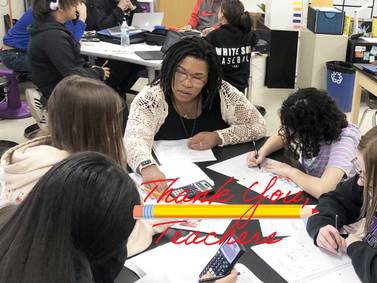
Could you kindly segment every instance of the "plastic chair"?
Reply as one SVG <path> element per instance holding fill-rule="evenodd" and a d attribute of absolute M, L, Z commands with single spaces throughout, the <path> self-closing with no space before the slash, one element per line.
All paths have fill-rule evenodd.
<path fill-rule="evenodd" d="M 368 107 L 365 109 L 362 115 L 361 119 L 359 123 L 359 127 L 361 127 L 363 121 L 366 115 L 369 111 L 374 111 L 374 115 L 372 115 L 372 124 L 374 128 L 376 126 L 377 110 L 377 97 L 370 93 L 369 92 L 366 98 L 366 103 Z"/>
<path fill-rule="evenodd" d="M 31 116 L 27 103 L 21 101 L 20 96 L 16 75 L 13 70 L 8 69 L 4 68 L 0 68 L 0 90 L 4 95 L 4 99 L 0 103 L 0 118 L 7 119 L 17 119 L 29 117 Z"/>

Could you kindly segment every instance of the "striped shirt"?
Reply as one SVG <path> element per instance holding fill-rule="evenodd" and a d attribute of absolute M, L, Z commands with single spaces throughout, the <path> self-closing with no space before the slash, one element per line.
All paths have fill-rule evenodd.
<path fill-rule="evenodd" d="M 325 144 L 323 141 L 320 146 L 320 150 L 319 155 L 315 157 L 310 159 L 306 159 L 302 158 L 302 164 L 307 174 L 317 177 L 321 177 L 324 172 L 326 168 L 337 168 L 342 170 L 345 174 L 345 178 L 353 177 L 356 173 L 355 169 L 351 161 L 356 157 L 357 147 L 359 143 L 361 136 L 360 132 L 357 126 L 349 123 L 347 127 L 343 129 L 338 140 L 330 144 Z"/>

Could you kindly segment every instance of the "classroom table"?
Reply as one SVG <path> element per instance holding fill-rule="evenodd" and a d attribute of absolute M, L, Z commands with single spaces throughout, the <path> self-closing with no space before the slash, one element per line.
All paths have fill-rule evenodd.
<path fill-rule="evenodd" d="M 208 169 L 206 167 L 218 162 L 223 161 L 253 150 L 253 146 L 252 143 L 245 143 L 243 144 L 226 146 L 224 147 L 216 147 L 213 151 L 217 159 L 217 161 L 204 162 L 196 164 L 215 182 L 215 188 L 218 188 L 230 178 L 228 177 Z M 260 279 L 264 282 L 275 282 L 273 283 L 287 282 L 266 263 L 253 252 L 250 248 L 253 244 L 244 246 L 246 247 L 246 251 L 239 261 L 247 267 Z M 269 157 L 276 160 L 288 163 L 300 169 L 299 163 L 291 158 L 284 150 L 279 150 L 281 151 L 272 154 Z M 136 281 L 138 277 L 131 271 L 124 267 L 115 282 L 118 283 L 126 283 Z M 242 193 L 247 189 L 233 181 L 228 186 L 236 196 L 230 203 L 237 203 L 242 204 Z M 244 230 L 249 232 L 251 235 L 258 231 L 262 235 L 258 220 L 251 220 Z M 169 231 L 160 244 L 167 243 L 172 235 Z M 304 195 L 310 198 L 310 204 L 314 204 L 317 203 L 316 199 L 305 193 Z M 258 148 L 260 148 L 266 139 L 262 139 L 256 142 Z M 252 197 L 253 196 L 252 191 L 247 196 Z M 157 246 L 153 243 L 150 248 L 156 247 Z M 281 199 L 276 203 L 281 203 Z M 263 203 L 268 203 L 268 201 L 264 201 Z"/>
<path fill-rule="evenodd" d="M 141 65 L 146 67 L 148 72 L 148 82 L 151 83 L 155 78 L 155 71 L 161 69 L 162 60 L 145 60 L 135 54 L 135 51 L 152 51 L 161 50 L 161 46 L 148 45 L 144 43 L 134 44 L 129 45 L 131 46 L 124 47 L 120 45 L 101 41 L 102 42 L 82 42 L 80 51 L 82 55 L 86 55 L 90 57 L 97 57 L 127 62 L 136 64 Z"/>
<path fill-rule="evenodd" d="M 355 82 L 353 95 L 352 104 L 351 116 L 350 121 L 355 124 L 358 124 L 358 120 L 360 105 L 362 91 L 362 87 L 374 95 L 377 96 L 377 76 L 374 75 L 363 70 L 362 64 L 354 64 L 354 65 L 356 69 L 355 78 Z"/>

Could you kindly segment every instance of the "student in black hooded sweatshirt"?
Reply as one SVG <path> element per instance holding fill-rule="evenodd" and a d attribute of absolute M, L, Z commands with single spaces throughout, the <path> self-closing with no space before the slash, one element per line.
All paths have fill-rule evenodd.
<path fill-rule="evenodd" d="M 223 0 L 218 13 L 218 19 L 221 26 L 207 35 L 206 38 L 216 49 L 217 54 L 220 59 L 224 75 L 224 79 L 243 93 L 248 86 L 248 81 L 250 70 L 250 62 L 252 49 L 256 45 L 257 39 L 255 33 L 251 31 L 251 19 L 248 12 L 244 10 L 244 6 L 240 0 Z M 257 108 L 264 116 L 265 110 L 262 106 L 257 106 Z"/>
<path fill-rule="evenodd" d="M 42 103 L 46 105 L 46 103 L 52 91 L 56 85 L 61 79 L 70 75 L 78 75 L 92 78 L 100 80 L 104 80 L 109 77 L 110 73 L 109 68 L 89 65 L 80 55 L 80 45 L 75 40 L 71 32 L 65 27 L 64 23 L 68 21 L 76 18 L 77 6 L 83 1 L 79 0 L 56 0 L 56 2 L 51 0 L 34 0 L 32 3 L 34 21 L 30 28 L 30 40 L 28 48 L 28 59 L 31 69 L 31 77 L 32 81 L 39 89 L 42 93 Z"/>
<path fill-rule="evenodd" d="M 307 224 L 307 230 L 317 246 L 333 254 L 346 253 L 351 259 L 356 273 L 362 282 L 369 283 L 377 282 L 377 168 L 377 127 L 374 127 L 365 134 L 359 143 L 357 157 L 354 162 L 360 174 L 342 183 L 338 184 L 336 190 L 325 194 L 320 197 L 318 207 L 319 213 L 310 217 Z M 341 236 L 339 230 L 343 227 L 349 236 L 345 239 Z"/>

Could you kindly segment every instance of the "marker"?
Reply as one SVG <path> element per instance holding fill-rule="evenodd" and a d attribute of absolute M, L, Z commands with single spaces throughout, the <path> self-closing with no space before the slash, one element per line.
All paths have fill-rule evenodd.
<path fill-rule="evenodd" d="M 253 143 L 255 152 L 255 158 L 258 159 L 259 157 L 258 151 L 256 145 L 255 141 L 253 139 Z M 260 163 L 259 165 L 258 163 L 258 168 L 261 169 Z"/>
<path fill-rule="evenodd" d="M 133 211 L 134 219 L 145 218 L 181 218 L 186 219 L 190 218 L 197 219 L 206 218 L 239 219 L 248 219 L 253 214 L 253 219 L 264 218 L 305 218 L 310 216 L 319 212 L 319 211 L 310 206 L 294 205 L 271 204 L 265 205 L 260 204 L 256 209 L 250 204 L 211 205 L 205 204 L 189 204 L 185 205 L 169 204 L 146 204 L 142 205 L 135 205 Z"/>

